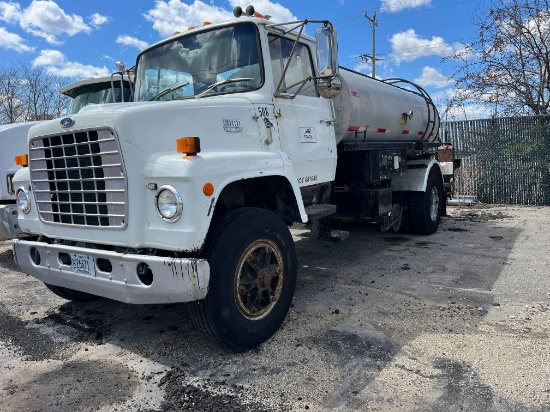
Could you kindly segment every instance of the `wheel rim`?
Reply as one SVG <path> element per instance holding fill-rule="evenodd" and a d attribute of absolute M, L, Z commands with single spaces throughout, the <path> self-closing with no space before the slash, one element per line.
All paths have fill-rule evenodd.
<path fill-rule="evenodd" d="M 439 207 L 440 201 L 438 189 L 435 185 L 431 190 L 430 199 L 430 215 L 431 219 L 433 222 L 437 221 L 438 216 L 439 212 Z"/>
<path fill-rule="evenodd" d="M 240 257 L 234 279 L 234 299 L 239 312 L 246 318 L 250 320 L 258 320 L 266 316 L 275 306 L 281 294 L 284 278 L 284 261 L 280 250 L 275 243 L 267 239 L 260 239 L 249 245 Z"/>
<path fill-rule="evenodd" d="M 403 211 L 401 205 L 398 203 L 394 203 L 392 209 L 392 218 L 394 219 L 391 228 L 394 232 L 398 232 L 400 230 L 402 222 L 403 215 Z M 393 217 L 397 215 L 397 218 Z"/>

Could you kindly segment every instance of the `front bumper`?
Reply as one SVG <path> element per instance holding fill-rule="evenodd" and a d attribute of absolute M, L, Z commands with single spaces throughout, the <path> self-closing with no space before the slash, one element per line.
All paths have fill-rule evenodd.
<path fill-rule="evenodd" d="M 186 302 L 204 299 L 207 293 L 210 275 L 209 263 L 203 259 L 162 257 L 145 255 L 138 255 L 63 245 L 49 244 L 42 242 L 14 239 L 12 246 L 15 259 L 22 272 L 30 275 L 46 283 L 71 289 L 127 303 L 140 304 L 156 304 Z M 67 261 L 59 256 L 70 253 L 93 256 L 95 265 L 95 277 L 73 272 L 71 265 L 63 263 Z M 137 267 L 141 262 L 146 263 L 152 271 L 154 281 L 149 285 L 142 283 L 137 274 Z M 100 270 L 97 264 L 99 259 L 103 263 Z M 107 269 L 105 263 L 110 262 Z"/>
<path fill-rule="evenodd" d="M 16 204 L 8 204 L 6 205 L 0 205 L 0 238 L 9 239 L 20 237 L 25 237 L 30 235 L 25 233 L 20 229 L 17 218 L 18 214 L 18 210 Z"/>

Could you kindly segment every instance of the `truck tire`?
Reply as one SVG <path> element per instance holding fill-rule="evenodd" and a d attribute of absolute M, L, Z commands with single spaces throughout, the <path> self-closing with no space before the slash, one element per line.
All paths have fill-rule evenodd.
<path fill-rule="evenodd" d="M 427 235 L 435 233 L 439 225 L 443 209 L 444 193 L 442 177 L 437 168 L 432 168 L 429 173 L 425 192 L 411 192 L 410 205 L 410 214 L 411 224 L 414 232 L 418 234 Z"/>
<path fill-rule="evenodd" d="M 79 291 L 63 287 L 57 286 L 52 285 L 45 283 L 45 286 L 51 291 L 58 296 L 67 300 L 78 302 L 86 302 L 93 301 L 99 299 L 98 296 Z"/>
<path fill-rule="evenodd" d="M 293 297 L 297 270 L 295 247 L 288 227 L 278 216 L 266 210 L 255 208 L 243 208 L 228 211 L 215 220 L 207 237 L 201 256 L 207 259 L 210 265 L 210 279 L 207 297 L 203 300 L 189 303 L 191 316 L 198 329 L 215 342 L 236 351 L 246 351 L 259 345 L 273 335 L 284 321 Z"/>

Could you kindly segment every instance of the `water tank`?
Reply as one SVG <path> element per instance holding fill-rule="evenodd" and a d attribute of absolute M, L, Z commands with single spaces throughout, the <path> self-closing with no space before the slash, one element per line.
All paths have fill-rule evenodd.
<path fill-rule="evenodd" d="M 335 131 L 337 143 L 343 140 L 361 140 L 381 142 L 434 142 L 437 138 L 439 127 L 439 115 L 435 106 L 431 99 L 421 87 L 402 79 L 390 79 L 382 81 L 341 67 L 338 74 L 342 82 L 342 91 L 333 101 L 336 114 L 335 119 Z"/>

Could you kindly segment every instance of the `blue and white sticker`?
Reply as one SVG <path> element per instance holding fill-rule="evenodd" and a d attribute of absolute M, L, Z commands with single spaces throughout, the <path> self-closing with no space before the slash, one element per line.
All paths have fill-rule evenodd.
<path fill-rule="evenodd" d="M 317 143 L 315 128 L 311 127 L 301 127 L 300 129 L 300 133 L 301 143 Z"/>

